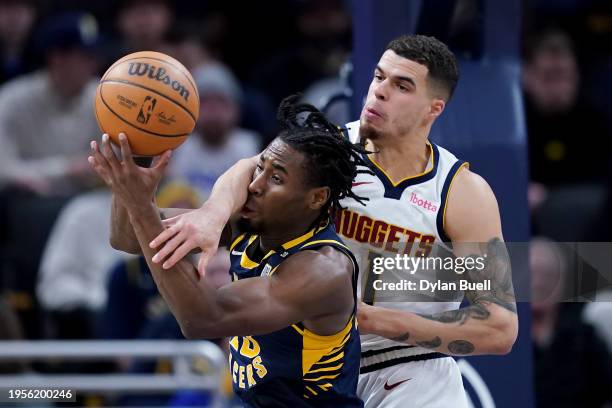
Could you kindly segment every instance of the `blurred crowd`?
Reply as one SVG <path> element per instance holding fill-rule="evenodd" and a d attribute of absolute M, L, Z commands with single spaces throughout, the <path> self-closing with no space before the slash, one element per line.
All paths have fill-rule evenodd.
<path fill-rule="evenodd" d="M 607 141 L 612 135 L 612 111 L 608 95 L 612 88 L 612 3 L 600 1 L 565 1 L 536 0 L 525 2 L 523 36 L 523 87 L 526 127 L 528 138 L 530 182 L 528 192 L 533 237 L 529 247 L 529 270 L 531 277 L 532 336 L 534 351 L 534 373 L 537 407 L 597 407 L 612 406 L 612 393 L 607 385 L 612 381 L 612 280 L 609 276 L 609 258 L 595 268 L 596 262 L 584 252 L 590 247 L 576 242 L 610 242 L 610 213 L 612 202 L 612 163 L 606 152 Z M 606 244 L 590 244 L 601 253 L 609 254 Z"/>
<path fill-rule="evenodd" d="M 237 6 L 219 1 L 120 0 L 93 2 L 50 0 L 0 0 L 0 325 L 3 339 L 109 339 L 182 338 L 180 330 L 160 297 L 142 258 L 118 253 L 108 246 L 110 196 L 88 166 L 89 140 L 101 138 L 91 107 L 99 77 L 114 60 L 136 50 L 156 50 L 178 58 L 193 74 L 200 96 L 201 112 L 193 134 L 175 153 L 157 197 L 159 207 L 197 207 L 206 199 L 216 179 L 237 160 L 257 154 L 276 134 L 275 108 L 283 97 L 298 92 L 320 107 L 342 92 L 351 45 L 352 22 L 349 2 L 341 0 L 275 0 L 270 8 L 248 1 Z M 595 0 L 525 0 L 523 6 L 523 90 L 529 153 L 530 180 L 528 192 L 533 238 L 530 260 L 533 294 L 533 335 L 538 407 L 601 406 L 612 399 L 605 383 L 612 379 L 609 350 L 612 345 L 612 303 L 566 302 L 563 283 L 577 263 L 567 259 L 565 246 L 556 242 L 612 241 L 612 167 L 604 148 L 612 132 L 612 3 Z M 228 254 L 220 250 L 207 272 L 221 285 L 228 281 Z M 1 372 L 83 369 L 69 366 L 57 367 L 2 364 Z M 152 368 L 120 360 L 115 366 L 94 368 L 111 371 L 165 370 L 162 364 Z M 349 119 L 345 110 L 333 118 L 339 121 Z M 543 282 L 560 282 L 554 292 Z M 602 292 L 599 299 L 612 299 L 611 293 Z M 158 397 L 158 402 L 171 403 L 171 397 Z"/>

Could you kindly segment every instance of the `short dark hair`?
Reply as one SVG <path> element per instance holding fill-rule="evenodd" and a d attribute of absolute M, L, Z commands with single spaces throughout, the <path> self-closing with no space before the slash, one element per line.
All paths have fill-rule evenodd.
<path fill-rule="evenodd" d="M 387 45 L 386 50 L 391 50 L 401 57 L 414 61 L 427 67 L 429 72 L 428 75 L 446 94 L 447 101 L 451 99 L 459 77 L 459 72 L 456 58 L 446 45 L 434 37 L 421 35 L 405 35 L 394 39 Z"/>
<path fill-rule="evenodd" d="M 330 188 L 330 197 L 321 210 L 321 216 L 314 222 L 320 222 L 326 219 L 332 219 L 336 210 L 342 208 L 339 202 L 342 198 L 351 197 L 363 205 L 366 198 L 358 196 L 352 192 L 352 183 L 358 173 L 372 173 L 367 169 L 358 169 L 358 166 L 368 167 L 361 154 L 369 153 L 362 145 L 351 143 L 339 127 L 327 120 L 323 113 L 312 105 L 303 103 L 298 103 L 299 95 L 294 95 L 284 99 L 279 106 L 277 117 L 281 129 L 278 138 L 295 150 L 303 154 L 306 158 L 304 166 L 307 177 L 304 181 L 307 186 L 321 187 L 326 186 Z"/>

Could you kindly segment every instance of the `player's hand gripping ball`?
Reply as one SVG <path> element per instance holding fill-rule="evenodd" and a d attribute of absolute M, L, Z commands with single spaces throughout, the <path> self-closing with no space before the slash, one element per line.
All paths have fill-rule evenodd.
<path fill-rule="evenodd" d="M 101 79 L 95 97 L 95 115 L 99 126 L 103 133 L 108 133 L 112 141 L 118 145 L 118 133 L 125 133 L 134 154 L 145 156 L 156 156 L 169 149 L 173 149 L 179 146 L 193 130 L 199 114 L 199 97 L 196 85 L 189 71 L 175 59 L 159 52 L 145 51 L 127 55 L 117 61 L 109 68 Z"/>

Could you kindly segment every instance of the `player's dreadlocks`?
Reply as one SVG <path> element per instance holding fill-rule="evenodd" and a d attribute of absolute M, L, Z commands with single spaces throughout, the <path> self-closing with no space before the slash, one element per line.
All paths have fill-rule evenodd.
<path fill-rule="evenodd" d="M 341 129 L 326 119 L 323 113 L 310 104 L 298 103 L 299 95 L 294 95 L 284 99 L 280 105 L 277 116 L 281 129 L 279 138 L 292 148 L 304 154 L 306 158 L 305 165 L 307 177 L 306 183 L 310 186 L 326 186 L 330 188 L 330 198 L 321 210 L 321 215 L 315 222 L 323 221 L 326 217 L 333 218 L 337 209 L 343 208 L 338 201 L 344 198 L 349 197 L 364 205 L 367 198 L 358 196 L 352 192 L 352 183 L 358 173 L 372 173 L 366 169 L 357 169 L 358 165 L 368 168 L 361 155 L 369 153 L 362 145 L 351 143 L 343 134 Z"/>

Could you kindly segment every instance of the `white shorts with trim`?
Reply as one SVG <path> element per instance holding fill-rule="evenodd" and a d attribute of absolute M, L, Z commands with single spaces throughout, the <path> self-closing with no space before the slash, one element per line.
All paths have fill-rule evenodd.
<path fill-rule="evenodd" d="M 451 357 L 443 357 L 396 364 L 360 375 L 357 391 L 358 396 L 364 401 L 364 408 L 468 408 L 468 403 L 459 368 L 455 360 Z"/>

